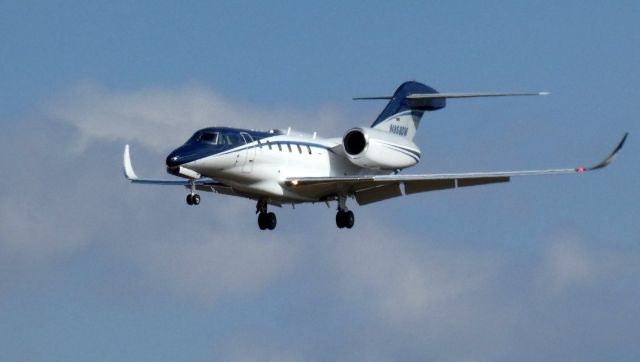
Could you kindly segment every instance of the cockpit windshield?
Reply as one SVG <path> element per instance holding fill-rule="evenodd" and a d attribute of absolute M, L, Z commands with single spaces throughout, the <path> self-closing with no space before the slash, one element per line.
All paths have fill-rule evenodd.
<path fill-rule="evenodd" d="M 197 139 L 197 141 L 204 143 L 214 144 L 218 144 L 219 134 L 220 133 L 214 132 L 202 132 Z"/>
<path fill-rule="evenodd" d="M 203 143 L 211 145 L 225 145 L 232 146 L 240 144 L 241 140 L 239 135 L 237 132 L 230 130 L 222 130 L 218 131 L 210 130 L 201 130 L 195 134 L 188 142 L 194 142 Z"/>

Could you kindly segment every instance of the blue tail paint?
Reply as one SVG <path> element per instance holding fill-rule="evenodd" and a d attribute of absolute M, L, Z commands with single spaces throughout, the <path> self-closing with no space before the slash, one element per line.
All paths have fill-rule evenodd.
<path fill-rule="evenodd" d="M 438 93 L 436 90 L 424 84 L 414 81 L 409 81 L 404 83 L 397 89 L 392 98 L 374 122 L 371 127 L 399 135 L 413 140 L 420 121 L 425 111 L 433 111 L 446 107 L 446 99 L 442 98 L 422 100 L 417 101 L 405 98 L 413 94 L 433 94 Z"/>

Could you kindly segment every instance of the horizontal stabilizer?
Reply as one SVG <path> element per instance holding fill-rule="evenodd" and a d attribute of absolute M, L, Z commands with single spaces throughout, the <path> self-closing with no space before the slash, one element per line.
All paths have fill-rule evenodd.
<path fill-rule="evenodd" d="M 488 93 L 446 93 L 424 94 L 414 94 L 407 96 L 407 99 L 423 99 L 454 98 L 466 98 L 489 97 L 519 96 L 542 96 L 549 95 L 549 92 L 515 92 L 507 93 L 492 92 Z"/>
<path fill-rule="evenodd" d="M 412 100 L 429 99 L 438 99 L 461 98 L 493 97 L 516 96 L 545 96 L 551 94 L 548 92 L 510 92 L 506 93 L 500 92 L 490 92 L 486 93 L 444 93 L 422 94 L 411 94 L 406 96 L 406 99 Z M 354 100 L 389 100 L 393 98 L 393 96 L 374 96 L 372 97 L 358 97 L 352 99 Z"/>

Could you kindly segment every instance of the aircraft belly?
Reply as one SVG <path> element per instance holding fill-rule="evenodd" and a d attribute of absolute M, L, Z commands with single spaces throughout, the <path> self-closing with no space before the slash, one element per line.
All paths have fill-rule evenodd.
<path fill-rule="evenodd" d="M 315 192 L 311 194 L 301 193 L 297 190 L 292 190 L 283 186 L 285 181 L 288 177 L 301 176 L 330 176 L 330 165 L 328 151 L 314 148 L 311 155 L 306 149 L 301 153 L 294 148 L 295 152 L 289 152 L 285 146 L 281 152 L 276 146 L 270 150 L 266 147 L 257 150 L 250 172 L 242 161 L 242 152 L 210 156 L 188 166 L 205 176 L 209 177 L 227 185 L 249 197 L 256 198 L 264 197 L 285 202 L 301 202 L 316 201 L 322 195 Z"/>

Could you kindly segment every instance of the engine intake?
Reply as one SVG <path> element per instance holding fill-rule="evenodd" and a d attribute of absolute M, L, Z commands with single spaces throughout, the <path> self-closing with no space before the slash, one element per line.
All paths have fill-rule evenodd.
<path fill-rule="evenodd" d="M 348 155 L 354 156 L 362 153 L 365 149 L 368 143 L 365 134 L 362 130 L 358 129 L 353 129 L 346 133 L 343 139 L 343 143 L 345 151 Z"/>
<path fill-rule="evenodd" d="M 343 148 L 350 162 L 358 166 L 371 169 L 396 170 L 401 169 L 415 165 L 419 161 L 420 155 L 420 150 L 414 143 L 404 137 L 387 132 L 371 128 L 353 128 L 345 133 L 343 140 Z"/>

